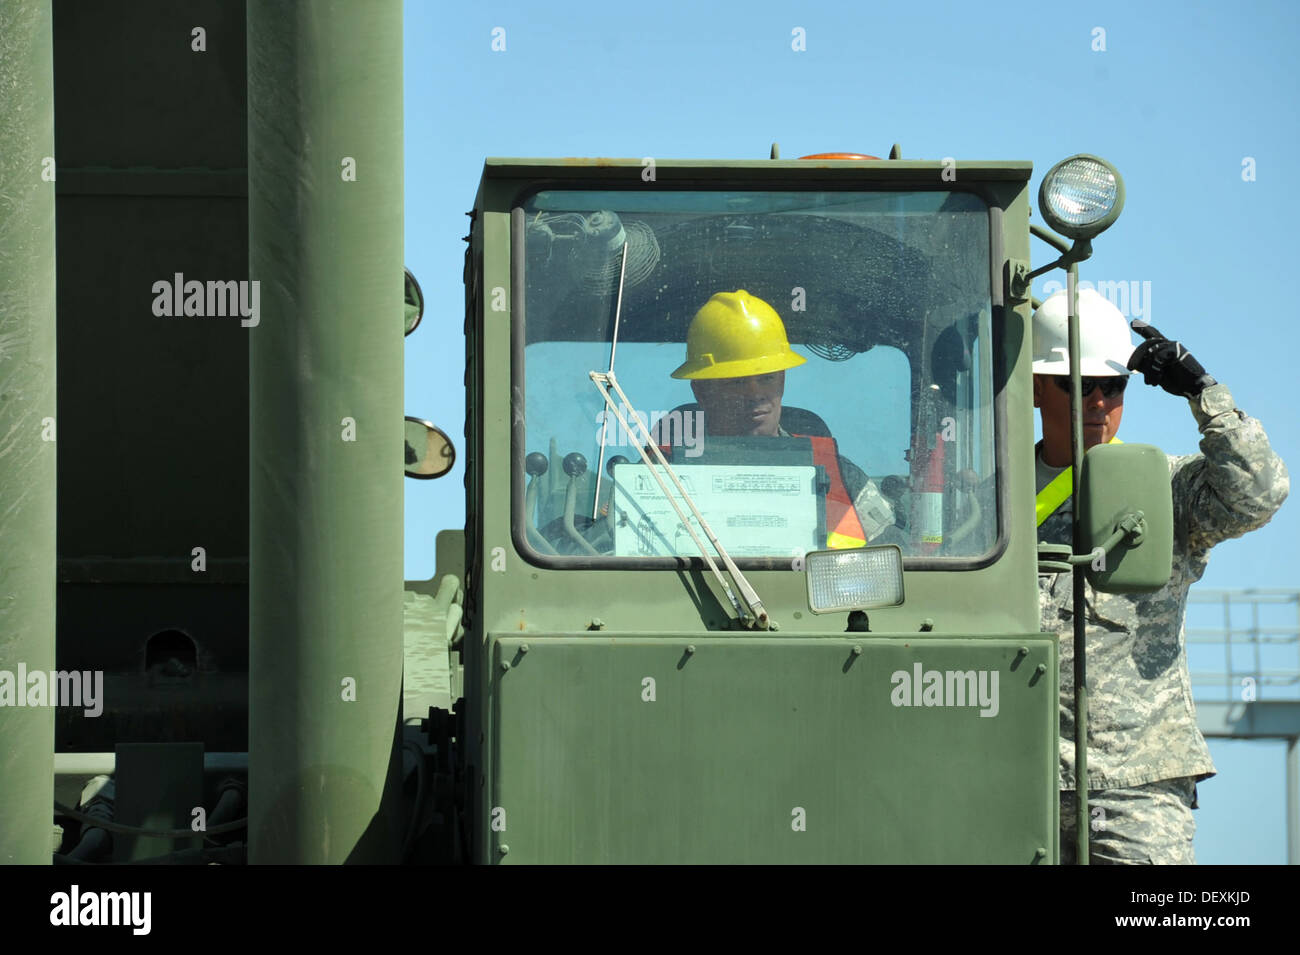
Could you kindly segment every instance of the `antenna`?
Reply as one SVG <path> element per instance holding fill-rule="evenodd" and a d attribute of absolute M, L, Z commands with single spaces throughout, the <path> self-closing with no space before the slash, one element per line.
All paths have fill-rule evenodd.
<path fill-rule="evenodd" d="M 609 371 L 610 375 L 614 372 L 616 352 L 621 316 L 621 306 L 624 289 L 628 243 L 625 239 L 622 247 L 619 282 L 616 301 L 616 311 L 612 338 Z M 601 432 L 601 441 L 596 470 L 596 485 L 593 506 L 592 518 L 596 519 L 598 515 L 600 493 L 603 471 L 603 463 L 609 419 L 607 410 Z"/>

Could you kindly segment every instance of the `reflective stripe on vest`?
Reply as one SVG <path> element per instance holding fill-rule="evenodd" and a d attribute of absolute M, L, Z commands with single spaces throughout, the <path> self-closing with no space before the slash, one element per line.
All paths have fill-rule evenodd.
<path fill-rule="evenodd" d="M 838 464 L 838 455 L 835 440 L 831 437 L 793 435 L 797 437 L 806 437 L 812 443 L 814 464 L 822 466 L 827 473 L 830 483 L 825 502 L 827 534 L 827 547 L 833 549 L 863 547 L 866 543 L 866 538 L 855 509 L 842 480 Z"/>
<path fill-rule="evenodd" d="M 1039 526 L 1065 502 L 1072 494 L 1072 470 L 1067 467 L 1041 490 L 1036 497 L 1036 510 L 1037 526 Z M 1123 444 L 1117 437 L 1111 439 L 1110 444 Z"/>

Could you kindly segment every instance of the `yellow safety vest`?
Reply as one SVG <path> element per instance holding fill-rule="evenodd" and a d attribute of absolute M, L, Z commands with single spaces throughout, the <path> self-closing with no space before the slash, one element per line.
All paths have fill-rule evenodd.
<path fill-rule="evenodd" d="M 1072 469 L 1068 467 L 1043 488 L 1036 496 L 1036 510 L 1037 526 L 1039 526 L 1065 502 L 1072 494 Z M 1111 439 L 1110 444 L 1123 444 L 1117 437 Z"/>

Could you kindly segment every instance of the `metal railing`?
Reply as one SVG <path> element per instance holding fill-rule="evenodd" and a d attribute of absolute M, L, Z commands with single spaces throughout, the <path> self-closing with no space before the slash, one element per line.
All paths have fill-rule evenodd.
<path fill-rule="evenodd" d="M 1270 589 L 1221 590 L 1195 589 L 1189 592 L 1185 635 L 1192 684 L 1196 703 L 1281 702 L 1300 702 L 1300 590 Z"/>
<path fill-rule="evenodd" d="M 1300 590 L 1266 589 L 1224 590 L 1199 589 L 1189 592 L 1185 629 L 1188 661 L 1199 724 L 1204 736 L 1233 739 L 1278 739 L 1286 741 L 1286 839 L 1288 864 L 1300 865 Z"/>

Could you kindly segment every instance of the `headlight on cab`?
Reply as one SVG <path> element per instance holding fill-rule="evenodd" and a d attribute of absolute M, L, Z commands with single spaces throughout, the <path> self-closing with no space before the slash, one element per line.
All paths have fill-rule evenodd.
<path fill-rule="evenodd" d="M 1049 227 L 1060 234 L 1073 239 L 1089 240 L 1107 229 L 1118 217 L 1123 207 L 1125 194 L 1123 181 L 1117 169 L 1104 159 L 1086 154 L 1080 154 L 1059 162 L 1048 171 L 1039 189 L 1039 209 Z"/>
<path fill-rule="evenodd" d="M 898 606 L 904 602 L 902 549 L 895 545 L 881 546 L 811 552 L 805 558 L 809 608 L 815 613 L 828 613 Z"/>

